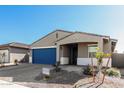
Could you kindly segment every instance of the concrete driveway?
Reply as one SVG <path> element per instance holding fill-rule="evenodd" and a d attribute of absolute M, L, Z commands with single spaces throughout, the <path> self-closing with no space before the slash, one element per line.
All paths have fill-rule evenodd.
<path fill-rule="evenodd" d="M 31 82 L 36 83 L 40 83 L 55 84 L 68 84 L 72 85 L 78 81 L 80 79 L 85 78 L 82 75 L 82 67 L 74 66 L 60 66 L 62 70 L 59 72 L 53 72 L 51 76 L 51 79 L 47 81 L 45 81 L 42 79 L 41 78 L 43 75 L 41 74 L 42 68 L 43 67 L 48 66 L 46 67 L 51 67 L 50 65 L 46 65 L 34 64 L 21 64 L 17 66 L 13 66 L 2 68 L 0 68 L 0 77 L 11 77 L 13 78 L 13 82 L 26 82 L 33 83 Z M 36 79 L 40 76 L 40 79 L 41 80 Z"/>
<path fill-rule="evenodd" d="M 36 65 L 30 64 L 21 64 L 17 66 L 13 66 L 2 68 L 0 68 L 0 77 L 12 77 L 13 78 L 13 82 L 37 82 L 35 79 L 36 76 L 40 73 L 41 73 L 42 67 L 44 65 L 34 64 Z"/>

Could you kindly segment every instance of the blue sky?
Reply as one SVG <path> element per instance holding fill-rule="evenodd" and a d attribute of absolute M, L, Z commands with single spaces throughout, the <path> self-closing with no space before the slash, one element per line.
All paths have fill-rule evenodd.
<path fill-rule="evenodd" d="M 108 35 L 119 40 L 117 47 L 117 50 L 120 52 L 124 51 L 124 39 L 123 41 L 124 33 L 124 6 L 0 6 L 0 44 L 2 44 L 10 42 L 20 42 L 30 44 L 43 36 L 56 29 L 62 29 L 70 31 L 80 31 L 94 33 L 99 34 Z"/>

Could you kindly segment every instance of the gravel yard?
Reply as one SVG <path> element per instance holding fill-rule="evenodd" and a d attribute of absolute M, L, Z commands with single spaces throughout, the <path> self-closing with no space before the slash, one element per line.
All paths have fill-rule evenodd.
<path fill-rule="evenodd" d="M 43 76 L 41 72 L 42 71 L 42 67 L 52 67 L 48 65 L 44 65 L 34 64 L 36 65 L 30 64 L 21 64 L 17 66 L 13 66 L 2 68 L 0 70 L 0 77 L 7 77 L 12 78 L 14 83 L 20 84 L 26 86 L 35 88 L 50 87 L 72 87 L 74 83 L 75 83 L 79 80 L 84 78 L 83 74 L 82 73 L 82 67 L 74 66 L 60 66 L 61 70 L 62 71 L 58 72 L 52 71 L 51 76 L 49 80 L 43 80 Z"/>
<path fill-rule="evenodd" d="M 43 79 L 43 74 L 41 72 L 43 67 L 53 67 L 49 65 L 31 64 L 21 64 L 17 66 L 13 66 L 2 68 L 0 68 L 0 79 L 8 80 L 20 85 L 32 88 L 70 88 L 74 87 L 85 88 L 124 88 L 124 78 L 122 75 L 122 79 L 116 78 L 106 77 L 105 81 L 102 85 L 100 82 L 94 83 L 92 82 L 92 78 L 88 76 L 86 76 L 82 74 L 82 69 L 85 67 L 77 66 L 68 66 L 70 65 L 64 66 L 60 66 L 61 70 L 62 71 L 58 72 L 53 71 L 52 70 L 50 79 L 46 80 Z M 123 76 L 124 74 L 124 69 L 121 69 L 121 72 Z"/>
<path fill-rule="evenodd" d="M 32 88 L 72 88 L 73 86 L 74 85 L 66 84 L 58 84 L 50 83 L 52 84 L 46 83 L 39 83 L 27 82 L 29 83 L 25 82 L 14 82 L 17 84 L 21 85 Z"/>

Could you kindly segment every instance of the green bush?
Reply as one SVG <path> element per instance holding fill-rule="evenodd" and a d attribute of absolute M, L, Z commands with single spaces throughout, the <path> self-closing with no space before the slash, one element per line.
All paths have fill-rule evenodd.
<path fill-rule="evenodd" d="M 109 76 L 120 77 L 121 77 L 121 74 L 119 70 L 115 68 L 110 68 L 106 70 L 106 74 Z"/>
<path fill-rule="evenodd" d="M 83 73 L 86 75 L 92 75 L 92 68 L 89 64 L 84 70 Z"/>

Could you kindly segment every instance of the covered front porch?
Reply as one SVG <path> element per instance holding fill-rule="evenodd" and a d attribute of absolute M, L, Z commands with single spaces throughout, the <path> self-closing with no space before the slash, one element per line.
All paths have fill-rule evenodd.
<path fill-rule="evenodd" d="M 76 33 L 71 35 L 61 40 L 58 40 L 57 43 L 57 61 L 61 63 L 59 64 L 66 65 L 64 64 L 73 65 L 86 65 L 91 64 L 91 55 L 94 55 L 92 56 L 94 64 L 95 65 L 97 65 L 97 59 L 95 58 L 96 48 L 97 47 L 101 48 L 100 49 L 99 51 L 106 53 L 110 53 L 114 52 L 112 50 L 112 43 L 109 37 L 98 36 L 96 35 L 91 35 L 79 33 L 78 32 Z M 107 62 L 108 58 L 104 58 L 103 66 L 105 66 Z M 110 59 L 109 66 L 111 66 L 111 61 Z"/>
<path fill-rule="evenodd" d="M 95 58 L 96 48 L 98 47 L 98 43 L 96 42 L 84 42 L 80 43 L 76 43 L 66 44 L 60 46 L 60 64 L 63 65 L 85 65 L 83 66 L 90 64 L 91 64 L 91 58 L 93 58 L 94 65 L 97 65 L 97 59 Z M 107 62 L 108 59 L 106 58 L 104 58 L 104 63 L 103 65 L 105 66 Z M 111 62 L 110 61 L 109 66 L 111 66 Z"/>

